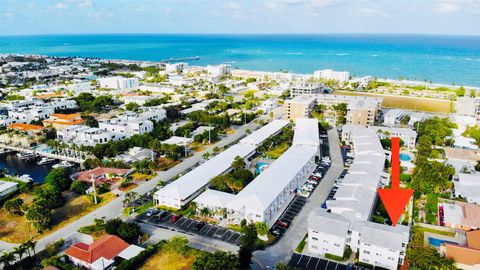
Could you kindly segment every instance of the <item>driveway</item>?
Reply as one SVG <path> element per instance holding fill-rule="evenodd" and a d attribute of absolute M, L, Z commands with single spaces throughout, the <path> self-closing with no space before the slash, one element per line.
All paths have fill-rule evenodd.
<path fill-rule="evenodd" d="M 297 246 L 307 233 L 308 229 L 307 218 L 311 211 L 316 207 L 320 207 L 327 197 L 336 180 L 340 175 L 343 169 L 343 161 L 340 150 L 339 143 L 339 138 L 336 129 L 330 129 L 328 132 L 328 136 L 330 156 L 332 161 L 331 166 L 320 183 L 309 198 L 299 214 L 293 221 L 288 230 L 280 237 L 279 241 L 263 250 L 256 251 L 254 254 L 255 268 L 259 268 L 264 269 L 268 267 L 273 267 L 279 262 L 289 263 L 288 262 Z"/>

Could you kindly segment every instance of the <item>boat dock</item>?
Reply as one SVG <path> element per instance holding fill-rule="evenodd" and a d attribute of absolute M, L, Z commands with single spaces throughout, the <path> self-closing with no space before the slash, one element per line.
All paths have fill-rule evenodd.
<path fill-rule="evenodd" d="M 79 157 L 74 157 L 68 156 L 49 153 L 41 151 L 37 151 L 33 149 L 27 149 L 19 147 L 4 144 L 0 144 L 0 148 L 6 149 L 22 153 L 33 154 L 37 154 L 38 156 L 51 158 L 75 163 L 80 164 L 82 164 L 85 160 Z"/>

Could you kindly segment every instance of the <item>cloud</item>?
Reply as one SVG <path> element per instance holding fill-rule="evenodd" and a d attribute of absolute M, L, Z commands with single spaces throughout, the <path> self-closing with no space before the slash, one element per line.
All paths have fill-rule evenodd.
<path fill-rule="evenodd" d="M 435 9 L 439 12 L 444 13 L 455 13 L 460 11 L 461 10 L 461 6 L 460 1 L 441 1 L 441 2 L 437 4 L 437 8 Z"/>
<path fill-rule="evenodd" d="M 379 9 L 373 8 L 360 8 L 358 11 L 360 14 L 366 17 L 382 17 L 384 18 L 389 16 L 383 12 Z"/>
<path fill-rule="evenodd" d="M 83 8 L 93 6 L 94 4 L 93 0 L 66 0 L 66 2 L 70 3 L 75 4 L 79 7 Z"/>
<path fill-rule="evenodd" d="M 68 5 L 62 2 L 59 2 L 55 4 L 54 8 L 57 9 L 67 9 L 68 7 Z"/>
<path fill-rule="evenodd" d="M 242 16 L 243 14 L 242 10 L 242 6 L 236 2 L 229 2 L 228 4 L 227 2 L 226 8 L 232 13 L 234 18 L 238 18 Z"/>
<path fill-rule="evenodd" d="M 10 12 L 5 12 L 1 15 L 4 15 L 2 16 L 6 18 L 10 18 L 14 15 Z"/>
<path fill-rule="evenodd" d="M 241 5 L 235 2 L 229 2 L 227 5 L 228 8 L 231 9 L 235 10 L 239 10 L 241 9 Z"/>

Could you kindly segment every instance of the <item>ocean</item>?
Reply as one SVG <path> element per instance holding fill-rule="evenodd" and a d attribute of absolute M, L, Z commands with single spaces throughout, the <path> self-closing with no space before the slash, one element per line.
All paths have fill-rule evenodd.
<path fill-rule="evenodd" d="M 345 70 L 356 76 L 371 75 L 380 78 L 398 79 L 400 78 L 446 84 L 464 85 L 480 87 L 480 37 L 454 36 L 400 35 L 244 35 L 143 34 L 106 34 L 102 35 L 59 35 L 37 36 L 0 36 L 0 53 L 39 54 L 55 56 L 74 56 L 116 59 L 159 61 L 170 58 L 190 57 L 199 56 L 200 60 L 188 62 L 192 65 L 201 65 L 227 63 L 234 68 L 268 71 L 289 71 L 297 73 L 311 73 L 315 70 L 324 69 Z"/>

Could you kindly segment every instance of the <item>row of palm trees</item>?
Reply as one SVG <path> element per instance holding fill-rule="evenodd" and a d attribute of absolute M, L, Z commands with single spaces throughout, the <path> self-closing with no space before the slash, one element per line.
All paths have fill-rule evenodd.
<path fill-rule="evenodd" d="M 5 252 L 0 255 L 0 263 L 3 267 L 4 268 L 8 268 L 11 264 L 16 262 L 17 261 L 21 261 L 24 257 L 25 254 L 28 253 L 28 257 L 31 257 L 32 253 L 35 257 L 35 247 L 37 242 L 31 239 L 17 246 L 10 252 Z"/>

